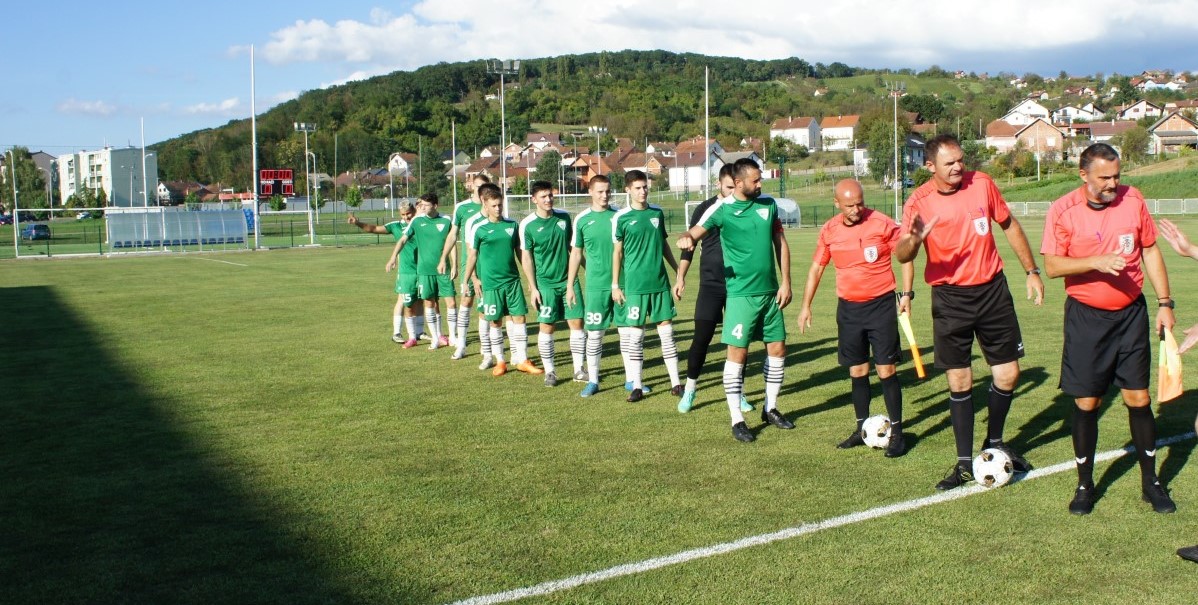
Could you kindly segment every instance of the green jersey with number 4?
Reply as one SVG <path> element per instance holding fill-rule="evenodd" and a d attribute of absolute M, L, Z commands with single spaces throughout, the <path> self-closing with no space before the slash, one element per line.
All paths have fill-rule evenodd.
<path fill-rule="evenodd" d="M 773 235 L 783 229 L 777 217 L 777 206 L 772 198 L 760 197 L 755 200 L 743 201 L 730 196 L 708 209 L 698 224 L 708 229 L 719 227 L 724 261 L 724 272 L 728 297 L 753 296 L 775 294 L 779 288 L 775 267 L 775 256 L 773 246 Z"/>

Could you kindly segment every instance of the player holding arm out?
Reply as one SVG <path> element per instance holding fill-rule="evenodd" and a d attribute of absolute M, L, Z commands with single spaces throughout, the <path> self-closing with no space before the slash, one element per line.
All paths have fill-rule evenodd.
<path fill-rule="evenodd" d="M 404 349 L 414 347 L 423 331 L 424 316 L 422 303 L 416 296 L 416 252 L 414 247 L 409 247 L 399 258 L 395 290 L 397 297 L 393 312 L 393 342 L 402 343 Z M 392 235 L 397 242 L 402 236 L 403 231 L 415 215 L 415 207 L 410 203 L 405 203 L 400 209 L 400 220 L 381 225 L 363 222 L 350 212 L 348 219 L 349 223 L 368 233 Z M 401 338 L 401 330 L 405 325 L 407 329 L 408 339 Z M 418 316 L 414 311 L 418 306 L 422 310 Z M 387 271 L 391 271 L 389 263 Z"/>

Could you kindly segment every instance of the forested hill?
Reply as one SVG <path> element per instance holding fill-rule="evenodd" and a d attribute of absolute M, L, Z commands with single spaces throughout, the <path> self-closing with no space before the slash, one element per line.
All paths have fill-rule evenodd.
<path fill-rule="evenodd" d="M 522 142 L 532 123 L 604 126 L 611 136 L 626 137 L 636 141 L 677 141 L 703 133 L 704 67 L 710 68 L 712 136 L 733 147 L 743 136 L 767 137 L 770 122 L 780 116 L 858 114 L 891 107 L 886 92 L 887 78 L 904 77 L 953 84 L 937 96 L 968 124 L 996 118 L 1015 97 L 1015 91 L 997 79 L 960 85 L 938 67 L 936 74 L 903 72 L 864 71 L 839 63 L 813 65 L 797 58 L 763 61 L 655 51 L 620 51 L 524 60 L 517 75 L 507 76 L 506 114 L 509 140 Z M 448 64 L 444 63 L 305 93 L 264 113 L 257 124 L 261 167 L 303 167 L 303 137 L 294 131 L 293 122 L 312 122 L 319 128 L 308 140 L 319 161 L 319 171 L 331 172 L 336 133 L 338 170 L 382 167 L 392 151 L 423 152 L 429 167 L 450 147 L 451 121 L 457 121 L 457 147 L 473 156 L 480 147 L 500 142 L 499 101 L 486 99 L 498 91 L 499 76 L 488 72 L 485 60 Z M 248 119 L 188 134 L 155 145 L 163 179 L 191 179 L 245 189 L 250 185 L 251 163 L 250 124 Z"/>

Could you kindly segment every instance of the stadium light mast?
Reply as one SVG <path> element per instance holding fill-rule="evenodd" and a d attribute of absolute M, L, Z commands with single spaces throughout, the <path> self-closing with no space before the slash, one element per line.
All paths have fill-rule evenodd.
<path fill-rule="evenodd" d="M 18 236 L 19 214 L 18 209 L 18 194 L 16 174 L 15 172 L 16 158 L 15 151 L 9 148 L 5 153 L 11 157 L 10 166 L 12 174 L 13 205 L 12 209 L 14 239 L 14 254 L 19 256 L 19 247 L 20 239 Z"/>
<path fill-rule="evenodd" d="M 309 153 L 308 144 L 308 132 L 316 132 L 316 125 L 311 123 L 294 122 L 294 130 L 298 132 L 303 132 L 305 147 L 305 156 L 304 154 L 305 168 L 306 202 L 308 209 L 308 219 L 309 225 L 310 243 L 314 244 L 314 235 L 311 212 L 311 173 L 308 162 Z"/>
<path fill-rule="evenodd" d="M 901 221 L 900 212 L 899 162 L 900 152 L 898 143 L 897 128 L 897 99 L 905 93 L 905 83 L 901 82 L 893 82 L 888 84 L 889 93 L 893 100 L 893 114 L 894 120 L 893 124 L 894 158 L 894 181 L 891 183 L 894 190 L 894 214 L 893 216 L 896 221 Z"/>
<path fill-rule="evenodd" d="M 314 207 L 319 207 L 319 192 L 321 184 L 319 178 L 315 188 L 316 194 L 315 201 L 310 199 L 308 203 L 308 217 L 310 236 L 310 243 L 314 245 L 314 228 L 313 221 Z M 313 173 L 317 168 L 317 157 L 315 152 L 306 152 L 311 158 L 311 164 Z"/>
<path fill-rule="evenodd" d="M 505 217 L 509 215 L 509 206 L 507 196 L 507 182 L 506 167 L 507 163 L 506 150 L 507 141 L 506 134 L 505 107 L 505 75 L 517 75 L 520 67 L 520 61 L 492 59 L 488 63 L 487 72 L 493 74 L 498 74 L 500 78 L 500 85 L 499 96 L 501 107 L 501 143 L 500 147 L 502 188 L 504 192 L 504 202 L 503 213 Z"/>

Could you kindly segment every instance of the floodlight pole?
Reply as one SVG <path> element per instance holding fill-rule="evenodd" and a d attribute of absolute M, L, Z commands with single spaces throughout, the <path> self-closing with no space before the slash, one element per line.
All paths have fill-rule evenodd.
<path fill-rule="evenodd" d="M 319 206 L 319 196 L 320 182 L 318 181 L 315 188 L 316 195 L 315 198 L 315 202 L 309 199 L 308 208 L 308 218 L 310 234 L 310 243 L 314 245 L 314 227 L 313 222 L 314 206 Z M 317 155 L 313 152 L 306 152 L 311 158 L 311 164 L 314 172 L 317 166 Z"/>
<path fill-rule="evenodd" d="M 905 89 L 905 83 L 899 82 L 890 83 L 888 87 L 893 100 L 893 119 L 894 163 L 894 181 L 891 183 L 894 190 L 894 218 L 897 222 L 901 220 L 900 214 L 899 163 L 900 152 L 898 143 L 897 128 L 897 100 L 903 93 Z"/>
<path fill-rule="evenodd" d="M 298 132 L 303 132 L 304 136 L 305 150 L 304 160 L 305 164 L 306 204 L 308 207 L 308 218 L 310 239 L 310 243 L 314 245 L 314 235 L 312 213 L 311 186 L 311 173 L 309 169 L 308 158 L 310 154 L 308 147 L 308 133 L 316 131 L 316 124 L 308 123 L 294 122 L 294 130 Z"/>
<path fill-rule="evenodd" d="M 11 149 L 4 152 L 10 156 L 10 166 L 12 174 L 13 206 L 12 210 L 13 222 L 13 235 L 14 255 L 19 257 L 19 246 L 20 240 L 18 230 L 19 227 L 18 196 L 17 182 L 15 170 L 16 158 L 14 150 Z"/>
<path fill-rule="evenodd" d="M 501 104 L 501 142 L 500 147 L 502 188 L 504 193 L 503 212 L 505 217 L 509 216 L 509 208 L 507 192 L 508 186 L 506 172 L 507 159 L 506 154 L 506 146 L 507 142 L 506 133 L 505 102 L 505 75 L 516 75 L 519 71 L 520 61 L 503 60 L 493 59 L 488 62 L 488 73 L 499 74 L 500 78 L 500 87 L 499 96 Z"/>

